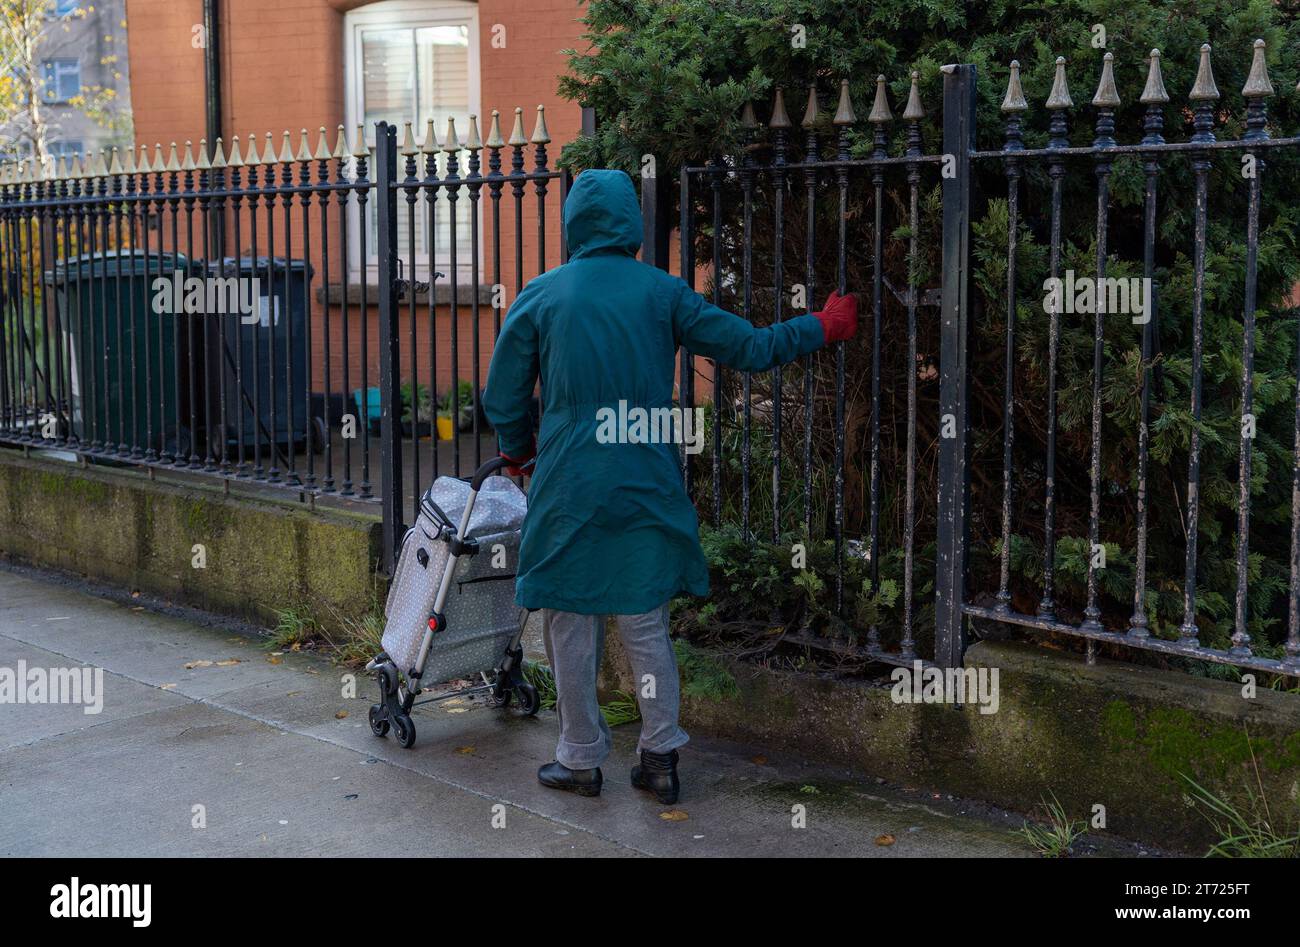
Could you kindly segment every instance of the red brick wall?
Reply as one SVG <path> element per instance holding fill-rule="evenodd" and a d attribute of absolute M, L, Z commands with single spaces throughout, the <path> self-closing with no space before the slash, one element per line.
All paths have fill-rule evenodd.
<path fill-rule="evenodd" d="M 345 11 L 366 5 L 352 0 L 225 0 L 222 5 L 223 127 L 238 136 L 246 154 L 248 134 L 256 134 L 260 151 L 269 130 L 278 153 L 283 130 L 290 129 L 295 153 L 301 128 L 309 128 L 311 149 L 315 150 L 318 126 L 327 126 L 330 144 L 344 115 L 343 41 Z M 580 109 L 556 96 L 557 76 L 564 70 L 563 48 L 579 45 L 581 6 L 572 0 L 483 0 L 479 5 L 481 134 L 486 138 L 493 107 L 501 111 L 503 137 L 510 134 L 516 105 L 524 108 L 525 134 L 532 136 L 538 104 L 544 105 L 550 134 L 549 165 L 553 169 L 563 144 L 578 135 Z M 137 143 L 200 141 L 205 134 L 203 49 L 193 47 L 193 28 L 201 22 L 201 0 L 127 0 L 128 34 Z M 535 189 L 530 183 L 525 200 L 522 236 L 524 282 L 539 272 Z M 515 288 L 513 196 L 506 186 L 502 203 L 502 278 L 511 299 Z M 559 186 L 553 181 L 547 189 L 546 266 L 559 263 Z M 440 387 L 445 387 L 450 374 L 450 311 L 440 306 L 437 321 Z M 459 373 L 467 379 L 474 369 L 470 344 L 473 329 L 469 306 L 461 304 Z M 310 255 L 317 287 L 324 281 L 319 208 L 314 201 L 310 213 Z M 355 387 L 361 374 L 360 315 L 355 304 L 350 310 L 350 383 Z M 323 385 L 323 313 L 314 300 L 313 385 Z M 416 332 L 422 344 L 416 354 L 422 383 L 428 384 L 428 307 L 419 307 Z M 342 366 L 339 310 L 330 312 L 332 385 L 338 387 Z M 480 369 L 484 378 L 491 353 L 492 310 L 484 304 L 480 319 Z M 339 281 L 337 209 L 332 207 L 328 219 L 330 282 Z M 484 188 L 482 283 L 492 280 L 491 225 Z M 371 381 L 378 377 L 377 312 L 372 306 L 367 317 Z M 303 210 L 295 203 L 288 232 L 295 256 L 303 255 Z M 273 216 L 276 255 L 284 253 L 286 236 L 281 205 Z M 267 253 L 268 221 L 265 206 L 259 214 L 259 253 Z M 241 246 L 247 251 L 251 232 L 246 203 L 241 224 Z M 493 46 L 496 25 L 504 26 L 505 48 Z M 533 168 L 533 147 L 528 146 L 525 168 Z M 409 331 L 409 312 L 402 311 L 403 334 Z M 503 149 L 504 170 L 509 171 L 510 150 Z M 164 243 L 171 221 L 163 217 Z"/>

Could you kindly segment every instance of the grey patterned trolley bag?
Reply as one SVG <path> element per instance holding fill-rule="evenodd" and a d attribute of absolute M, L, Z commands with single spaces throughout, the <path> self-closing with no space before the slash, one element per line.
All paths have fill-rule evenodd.
<path fill-rule="evenodd" d="M 378 672 L 382 702 L 371 707 L 370 722 L 376 735 L 385 736 L 391 724 L 402 746 L 414 744 L 414 728 L 409 716 L 416 697 L 430 689 L 423 686 L 476 677 L 483 683 L 456 690 L 445 690 L 434 700 L 475 691 L 491 691 L 488 699 L 503 707 L 514 696 L 524 713 L 535 713 L 539 703 L 536 690 L 523 679 L 520 637 L 526 612 L 515 605 L 514 594 L 521 528 L 527 509 L 526 495 L 510 480 L 493 475 L 504 463 L 498 458 L 485 464 L 470 481 L 440 476 L 423 496 L 417 521 L 404 538 L 387 600 L 381 653 L 367 667 Z"/>

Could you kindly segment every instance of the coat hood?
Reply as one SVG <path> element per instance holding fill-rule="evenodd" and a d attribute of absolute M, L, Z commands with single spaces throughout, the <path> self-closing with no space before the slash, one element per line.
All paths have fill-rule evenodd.
<path fill-rule="evenodd" d="M 634 256 L 641 246 L 643 235 L 643 221 L 637 197 L 630 177 L 621 170 L 591 169 L 579 174 L 564 203 L 563 218 L 564 234 L 571 259 L 602 252 L 619 252 Z"/>

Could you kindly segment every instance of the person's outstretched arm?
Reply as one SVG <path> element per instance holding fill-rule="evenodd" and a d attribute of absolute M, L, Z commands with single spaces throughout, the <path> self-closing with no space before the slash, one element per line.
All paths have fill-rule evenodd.
<path fill-rule="evenodd" d="M 814 351 L 827 343 L 851 338 L 857 330 L 857 302 L 852 294 L 842 297 L 833 292 L 822 311 L 799 316 L 764 327 L 756 327 L 741 317 L 715 306 L 681 282 L 674 310 L 674 330 L 677 343 L 692 353 L 708 357 L 737 370 L 755 372 L 772 368 Z"/>
<path fill-rule="evenodd" d="M 497 433 L 500 455 L 517 463 L 510 473 L 519 473 L 518 467 L 534 457 L 536 448 L 531 409 L 533 393 L 538 377 L 538 334 L 532 311 L 532 295 L 527 286 L 509 310 L 494 348 L 483 398 L 484 412 Z"/>

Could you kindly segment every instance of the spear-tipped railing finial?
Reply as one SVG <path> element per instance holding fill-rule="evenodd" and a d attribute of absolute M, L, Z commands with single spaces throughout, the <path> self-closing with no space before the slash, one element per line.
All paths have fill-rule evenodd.
<path fill-rule="evenodd" d="M 1255 40 L 1253 46 L 1253 59 L 1247 80 L 1242 90 L 1243 97 L 1251 98 L 1272 96 L 1275 92 L 1267 71 L 1266 52 L 1266 42 L 1261 38 Z"/>
<path fill-rule="evenodd" d="M 547 144 L 551 141 L 545 119 L 545 109 L 544 105 L 538 104 L 536 111 L 536 120 L 534 130 L 530 138 L 530 142 L 535 145 L 543 145 Z"/>
<path fill-rule="evenodd" d="M 885 75 L 877 74 L 875 96 L 868 118 L 873 127 L 873 158 L 879 160 L 887 158 L 887 139 L 884 126 L 895 118 L 889 105 Z M 881 169 L 877 166 L 873 179 L 877 183 L 882 182 Z"/>
<path fill-rule="evenodd" d="M 792 123 L 789 117 L 785 104 L 782 88 L 777 88 L 775 91 L 769 127 L 779 130 L 784 130 L 792 127 Z"/>
<path fill-rule="evenodd" d="M 1158 106 L 1169 102 L 1169 96 L 1166 90 L 1161 69 L 1161 51 L 1157 48 L 1153 48 L 1149 55 L 1149 67 L 1145 86 L 1139 102 L 1151 106 Z"/>
<path fill-rule="evenodd" d="M 1157 47 L 1150 51 L 1148 73 L 1144 90 L 1139 101 L 1147 106 L 1144 122 L 1145 135 L 1142 144 L 1160 144 L 1164 142 L 1163 133 L 1163 106 L 1170 100 L 1164 84 L 1161 66 L 1161 52 Z M 1152 163 L 1152 169 L 1157 166 Z"/>
<path fill-rule="evenodd" d="M 527 145 L 528 141 L 524 132 L 523 119 L 523 111 L 522 107 L 516 107 L 515 112 L 515 119 L 511 134 L 508 143 L 513 148 L 521 148 Z"/>
<path fill-rule="evenodd" d="M 1267 108 L 1266 99 L 1274 94 L 1274 88 L 1268 75 L 1266 59 L 1266 44 L 1262 38 L 1254 40 L 1252 65 L 1242 93 L 1247 100 L 1247 112 L 1246 131 L 1243 136 L 1243 140 L 1262 140 L 1268 138 L 1267 125 Z"/>
<path fill-rule="evenodd" d="M 441 146 L 436 133 L 435 122 L 432 117 L 427 117 L 424 139 L 419 150 L 426 156 L 426 163 L 430 156 L 435 155 L 440 152 Z"/>
<path fill-rule="evenodd" d="M 1023 150 L 1021 114 L 1029 108 L 1024 94 L 1020 78 L 1020 65 L 1018 60 L 1011 60 L 1007 89 L 1001 107 L 1006 123 L 1004 149 L 1010 151 Z"/>
<path fill-rule="evenodd" d="M 1069 92 L 1066 74 L 1066 59 L 1062 56 L 1058 56 L 1055 63 L 1055 74 L 1052 88 L 1045 105 L 1051 112 L 1048 148 L 1055 149 L 1065 148 L 1069 145 L 1066 113 L 1073 105 Z"/>
<path fill-rule="evenodd" d="M 491 113 L 491 121 L 489 133 L 486 145 L 489 149 L 498 149 L 505 146 L 505 142 L 502 136 L 500 126 L 500 115 L 499 110 L 493 109 Z"/>
<path fill-rule="evenodd" d="M 1115 147 L 1114 131 L 1115 125 L 1114 119 L 1115 110 L 1121 103 L 1114 77 L 1113 67 L 1114 55 L 1109 51 L 1104 54 L 1102 71 L 1097 90 L 1091 103 L 1097 110 L 1095 130 L 1094 147 L 1102 148 Z"/>
<path fill-rule="evenodd" d="M 1190 100 L 1197 102 L 1204 102 L 1217 100 L 1221 97 L 1214 78 L 1211 62 L 1211 46 L 1208 42 L 1201 46 L 1198 70 L 1194 85 L 1189 95 Z"/>
<path fill-rule="evenodd" d="M 1114 76 L 1114 55 L 1110 52 L 1106 52 L 1103 58 L 1103 68 L 1097 89 L 1091 104 L 1100 108 L 1117 108 L 1121 103 Z"/>
<path fill-rule="evenodd" d="M 1074 106 L 1069 92 L 1066 71 L 1066 59 L 1062 56 L 1058 56 L 1055 62 L 1055 73 L 1053 85 L 1045 105 L 1049 110 L 1064 110 Z"/>
<path fill-rule="evenodd" d="M 1214 102 L 1221 98 L 1214 79 L 1211 63 L 1211 45 L 1206 43 L 1201 46 L 1199 67 L 1194 85 L 1188 98 L 1195 104 L 1193 124 L 1194 132 L 1190 140 L 1197 143 L 1210 143 L 1216 141 L 1213 129 L 1214 121 Z"/>
<path fill-rule="evenodd" d="M 917 122 L 924 117 L 924 113 L 919 90 L 919 72 L 914 70 L 911 74 L 911 85 L 908 99 L 902 118 L 910 122 Z"/>
<path fill-rule="evenodd" d="M 876 82 L 876 90 L 872 108 L 868 116 L 868 122 L 878 125 L 893 121 L 894 117 L 889 104 L 885 78 L 884 74 L 878 74 Z"/>
<path fill-rule="evenodd" d="M 282 144 L 278 160 L 281 163 L 290 163 L 294 160 L 292 147 L 291 134 L 289 130 L 285 129 L 282 134 Z"/>
<path fill-rule="evenodd" d="M 1028 104 L 1024 95 L 1020 77 L 1020 64 L 1018 60 L 1012 60 L 1010 64 L 1010 73 L 1006 92 L 1000 108 L 1003 113 L 1013 114 L 1023 112 L 1028 109 Z"/>
<path fill-rule="evenodd" d="M 816 88 L 815 83 L 810 85 L 808 97 L 804 116 L 801 122 L 802 127 L 806 129 L 810 129 L 817 123 L 820 113 Z"/>
<path fill-rule="evenodd" d="M 856 117 L 852 103 L 848 78 L 842 78 L 840 88 L 840 93 L 836 112 L 832 120 L 834 125 L 841 126 L 848 126 L 856 123 Z"/>

